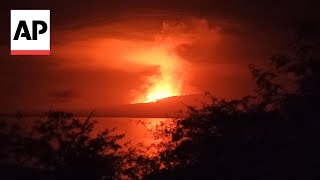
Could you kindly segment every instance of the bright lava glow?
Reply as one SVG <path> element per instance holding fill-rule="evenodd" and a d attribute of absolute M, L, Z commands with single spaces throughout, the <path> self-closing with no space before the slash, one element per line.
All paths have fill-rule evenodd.
<path fill-rule="evenodd" d="M 162 84 L 162 82 L 159 82 L 161 83 L 155 85 L 146 96 L 146 100 L 143 102 L 154 102 L 160 99 L 166 98 L 168 97 L 180 95 L 179 94 L 178 92 L 174 92 L 173 87 L 169 84 Z"/>
<path fill-rule="evenodd" d="M 138 97 L 133 103 L 141 103 L 156 102 L 157 100 L 169 97 L 182 95 L 182 84 L 183 78 L 182 80 L 181 62 L 180 58 L 173 53 L 169 51 L 166 47 L 158 47 L 154 48 L 140 52 L 136 55 L 132 57 L 152 66 L 158 67 L 158 72 L 156 72 L 152 75 L 147 78 L 147 84 L 144 89 Z"/>

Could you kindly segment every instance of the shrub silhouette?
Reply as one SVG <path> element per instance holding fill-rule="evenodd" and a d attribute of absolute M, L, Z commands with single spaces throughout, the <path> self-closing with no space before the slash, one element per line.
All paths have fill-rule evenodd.
<path fill-rule="evenodd" d="M 245 179 L 249 180 L 278 179 L 319 179 L 320 146 L 319 135 L 320 125 L 318 107 L 319 101 L 319 51 L 319 27 L 313 23 L 307 23 L 297 31 L 296 39 L 290 44 L 291 52 L 285 55 L 276 55 L 272 57 L 268 67 L 259 67 L 255 65 L 248 65 L 257 86 L 257 95 L 229 101 L 213 98 L 211 104 L 205 105 L 200 109 L 189 107 L 188 117 L 180 119 L 174 119 L 170 122 L 165 122 L 156 127 L 153 134 L 160 142 L 147 147 L 133 147 L 124 152 L 119 142 L 125 135 L 112 135 L 112 130 L 106 130 L 96 135 L 92 135 L 95 122 L 89 117 L 84 120 L 75 119 L 72 114 L 63 112 L 49 112 L 47 119 L 36 122 L 30 130 L 25 129 L 20 125 L 9 125 L 4 122 L 0 122 L 0 179 L 172 179 Z M 157 155 L 150 155 L 150 151 L 155 151 Z"/>
<path fill-rule="evenodd" d="M 125 135 L 111 135 L 111 130 L 105 130 L 92 138 L 92 133 L 95 123 L 90 117 L 84 120 L 75 119 L 72 114 L 63 112 L 49 112 L 46 120 L 37 121 L 31 129 L 31 131 L 17 134 L 18 130 L 16 126 L 12 133 L 7 134 L 10 138 L 9 154 L 13 154 L 12 164 L 10 173 L 6 172 L 2 172 L 2 177 L 10 179 L 14 179 L 15 173 L 32 172 L 32 174 L 28 173 L 23 174 L 30 177 L 16 177 L 19 179 L 82 179 L 115 179 L 118 175 L 121 157 L 116 155 L 121 147 L 118 142 Z"/>
<path fill-rule="evenodd" d="M 160 154 L 160 162 L 166 168 L 158 169 L 144 178 L 146 179 L 268 179 L 318 179 L 320 175 L 319 170 L 319 156 L 320 144 L 318 139 L 320 127 L 318 107 L 319 100 L 319 49 L 319 27 L 311 23 L 303 26 L 297 31 L 295 40 L 289 46 L 292 51 L 286 55 L 274 55 L 268 67 L 259 67 L 255 65 L 249 65 L 250 70 L 257 85 L 257 96 L 249 96 L 242 99 L 229 101 L 214 99 L 212 103 L 199 109 L 190 107 L 188 117 L 174 121 L 173 129 L 160 127 L 155 133 L 157 137 L 170 137 L 170 140 L 162 144 L 164 150 Z"/>

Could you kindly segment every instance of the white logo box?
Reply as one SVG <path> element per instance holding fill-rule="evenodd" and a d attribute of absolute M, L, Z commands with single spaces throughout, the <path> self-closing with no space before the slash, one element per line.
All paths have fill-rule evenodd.
<path fill-rule="evenodd" d="M 11 38 L 10 42 L 11 50 L 11 55 L 50 55 L 50 10 L 11 10 Z M 39 35 L 39 31 L 44 27 L 37 24 L 37 40 L 33 40 L 33 21 L 43 21 L 47 24 L 47 29 L 45 33 Z M 28 41 L 26 37 L 22 37 L 23 33 L 25 33 L 25 28 L 21 28 L 19 32 L 18 26 L 20 21 L 25 21 L 27 25 L 27 29 L 32 39 Z M 18 40 L 14 40 L 15 35 L 16 33 L 20 34 Z"/>

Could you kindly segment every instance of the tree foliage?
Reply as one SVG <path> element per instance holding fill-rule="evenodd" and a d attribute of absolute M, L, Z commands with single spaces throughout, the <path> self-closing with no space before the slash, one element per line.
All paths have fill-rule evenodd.
<path fill-rule="evenodd" d="M 0 123 L 0 179 L 173 179 L 253 179 L 319 179 L 320 146 L 319 135 L 320 125 L 318 108 L 319 101 L 319 80 L 320 46 L 319 25 L 312 23 L 306 23 L 298 29 L 294 41 L 289 45 L 290 51 L 284 54 L 272 56 L 268 66 L 248 65 L 257 86 L 257 94 L 237 100 L 212 99 L 212 103 L 205 105 L 201 108 L 189 107 L 188 117 L 163 122 L 151 130 L 157 142 L 150 146 L 130 147 L 123 148 L 119 142 L 125 135 L 115 135 L 108 129 L 95 135 L 93 133 L 95 122 L 90 116 L 83 120 L 75 118 L 72 114 L 63 112 L 49 112 L 46 119 L 38 121 L 29 129 L 20 124 L 9 124 L 4 121 Z"/>
<path fill-rule="evenodd" d="M 122 139 L 125 135 L 111 135 L 112 131 L 107 129 L 94 136 L 92 134 L 95 122 L 89 116 L 87 119 L 81 120 L 74 118 L 72 114 L 63 112 L 49 112 L 47 119 L 37 121 L 30 130 L 23 131 L 21 126 L 17 125 L 8 136 L 11 141 L 7 154 L 12 154 L 13 159 L 6 160 L 11 161 L 13 169 L 27 169 L 36 172 L 33 178 L 46 179 L 114 179 L 118 177 L 119 168 L 121 158 L 118 154 L 121 147 L 118 141 Z M 11 179 L 14 174 L 5 174 Z"/>
<path fill-rule="evenodd" d="M 319 26 L 312 24 L 306 24 L 298 29 L 295 40 L 289 45 L 290 51 L 284 55 L 276 55 L 271 57 L 270 63 L 266 66 L 248 65 L 257 86 L 257 96 L 248 96 L 238 100 L 225 101 L 212 98 L 213 102 L 199 109 L 190 106 L 187 117 L 174 121 L 175 125 L 169 132 L 160 128 L 156 133 L 172 137 L 170 142 L 162 145 L 169 147 L 160 153 L 161 160 L 166 168 L 158 170 L 146 177 L 146 179 L 318 179 L 320 175 L 318 171 L 320 159 L 318 153 L 320 145 L 318 140 L 320 127 L 318 107 L 319 100 L 319 75 L 320 51 Z M 176 142 L 175 148 L 170 148 Z"/>

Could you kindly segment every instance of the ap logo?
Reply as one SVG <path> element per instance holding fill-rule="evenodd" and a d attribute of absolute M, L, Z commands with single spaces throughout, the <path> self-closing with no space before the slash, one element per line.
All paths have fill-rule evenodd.
<path fill-rule="evenodd" d="M 50 10 L 11 10 L 11 55 L 50 55 Z"/>

